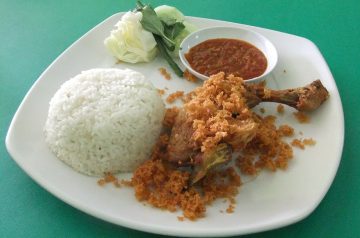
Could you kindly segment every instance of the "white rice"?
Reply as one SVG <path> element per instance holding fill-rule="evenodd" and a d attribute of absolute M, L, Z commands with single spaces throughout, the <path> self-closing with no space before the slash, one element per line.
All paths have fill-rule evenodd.
<path fill-rule="evenodd" d="M 51 100 L 47 120 L 45 126 L 45 140 L 52 152 L 61 160 L 79 172 L 94 176 L 100 176 L 107 172 L 115 173 L 120 172 L 130 172 L 150 156 L 151 151 L 159 135 L 165 110 L 163 102 L 156 88 L 142 74 L 132 70 L 108 69 L 94 69 L 85 71 L 64 83 Z"/>

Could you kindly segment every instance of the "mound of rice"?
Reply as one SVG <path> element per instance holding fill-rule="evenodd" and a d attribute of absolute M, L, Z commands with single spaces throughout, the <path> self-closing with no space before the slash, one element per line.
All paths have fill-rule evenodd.
<path fill-rule="evenodd" d="M 47 119 L 44 130 L 46 142 L 53 153 L 61 160 L 79 172 L 94 176 L 101 176 L 106 172 L 116 173 L 121 172 L 131 172 L 141 163 L 148 158 L 160 132 L 165 110 L 163 102 L 156 88 L 140 73 L 132 70 L 108 69 L 94 69 L 85 71 L 64 83 L 51 100 Z"/>

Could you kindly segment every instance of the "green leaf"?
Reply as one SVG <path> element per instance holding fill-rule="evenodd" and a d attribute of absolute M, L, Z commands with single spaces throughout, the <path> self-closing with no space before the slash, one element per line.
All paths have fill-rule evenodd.
<path fill-rule="evenodd" d="M 164 32 L 166 36 L 173 40 L 178 36 L 185 27 L 185 25 L 181 22 L 175 22 L 175 23 L 171 25 L 166 25 L 164 22 Z"/>
<path fill-rule="evenodd" d="M 154 35 L 154 37 L 157 43 L 158 48 L 160 52 L 160 53 L 168 63 L 170 66 L 179 77 L 183 77 L 183 72 L 180 68 L 172 58 L 168 52 L 164 43 L 163 38 L 160 37 L 156 35 Z"/>
<path fill-rule="evenodd" d="M 138 6 L 137 10 L 138 10 L 142 12 L 142 18 L 140 22 L 143 28 L 148 31 L 160 36 L 163 38 L 167 48 L 171 50 L 175 49 L 175 44 L 171 39 L 166 36 L 164 32 L 164 28 L 163 24 L 156 14 L 156 13 L 150 5 L 140 5 L 143 3 L 139 2 L 141 3 L 138 2 Z"/>
<path fill-rule="evenodd" d="M 142 14 L 142 18 L 141 23 L 144 29 L 158 35 L 162 36 L 164 33 L 164 28 L 162 23 L 158 17 L 157 16 L 154 10 L 148 5 L 147 5 L 141 9 Z"/>
<path fill-rule="evenodd" d="M 136 4 L 136 10 L 139 10 L 143 8 L 144 6 L 144 5 L 141 1 L 137 1 Z"/>
<path fill-rule="evenodd" d="M 169 51 L 173 52 L 175 48 L 175 43 L 173 39 L 180 34 L 180 33 L 185 27 L 183 23 L 179 22 L 174 22 L 173 24 L 169 25 L 164 24 L 157 15 L 153 8 L 149 5 L 144 5 L 141 1 L 137 1 L 136 7 L 133 11 L 140 11 L 142 14 L 142 18 L 140 22 L 143 28 L 149 32 L 153 33 L 155 39 L 157 43 L 157 46 L 161 54 L 169 64 L 174 71 L 179 77 L 183 77 L 183 72 L 180 68 L 172 58 L 169 53 Z"/>

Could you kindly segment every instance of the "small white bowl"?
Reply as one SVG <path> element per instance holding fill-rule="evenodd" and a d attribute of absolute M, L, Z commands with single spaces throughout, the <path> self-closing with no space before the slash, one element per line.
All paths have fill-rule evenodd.
<path fill-rule="evenodd" d="M 256 32 L 249 30 L 245 28 L 235 27 L 213 27 L 202 29 L 191 34 L 184 39 L 180 46 L 179 56 L 181 60 L 184 65 L 192 74 L 201 79 L 204 80 L 208 79 L 209 77 L 198 72 L 193 69 L 190 65 L 184 55 L 193 47 L 202 42 L 210 39 L 223 38 L 236 39 L 245 41 L 253 45 L 263 52 L 267 60 L 267 67 L 263 74 L 259 76 L 254 78 L 248 79 L 244 82 L 259 82 L 265 79 L 266 76 L 273 70 L 276 65 L 278 60 L 278 56 L 277 51 L 275 47 L 267 38 L 260 34 Z"/>

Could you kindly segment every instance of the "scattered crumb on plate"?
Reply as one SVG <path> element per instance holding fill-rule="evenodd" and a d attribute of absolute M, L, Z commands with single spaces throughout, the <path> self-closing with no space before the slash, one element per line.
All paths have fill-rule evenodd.
<path fill-rule="evenodd" d="M 167 97 L 166 102 L 171 103 L 173 103 L 176 99 L 181 98 L 184 96 L 184 91 L 177 91 L 173 93 L 172 93 Z"/>
<path fill-rule="evenodd" d="M 284 105 L 280 104 L 278 104 L 277 109 L 277 111 L 279 114 L 283 114 L 284 112 Z"/>
<path fill-rule="evenodd" d="M 307 139 L 303 139 L 304 146 L 305 145 L 307 145 L 312 146 L 316 144 L 316 141 L 311 138 Z"/>
<path fill-rule="evenodd" d="M 289 126 L 283 125 L 277 128 L 275 124 L 276 116 L 267 116 L 261 119 L 261 123 L 257 134 L 253 140 L 245 147 L 241 155 L 236 160 L 236 164 L 242 173 L 249 175 L 256 175 L 263 169 L 267 169 L 274 172 L 278 169 L 286 169 L 288 165 L 289 160 L 293 158 L 293 150 L 289 144 L 282 140 L 282 136 L 291 136 L 293 133 L 293 129 Z"/>
<path fill-rule="evenodd" d="M 171 75 L 165 68 L 161 67 L 162 68 L 159 68 L 160 73 L 166 80 L 170 80 L 171 79 Z"/>
<path fill-rule="evenodd" d="M 304 140 L 298 139 L 294 139 L 291 143 L 292 146 L 297 147 L 301 149 L 305 149 L 305 146 L 313 146 L 317 143 L 316 142 L 314 139 L 310 138 L 306 139 L 302 139 Z"/>
<path fill-rule="evenodd" d="M 193 75 L 186 69 L 184 72 L 184 75 L 183 75 L 186 80 L 192 82 L 197 82 L 198 79 Z"/>
<path fill-rule="evenodd" d="M 113 174 L 109 173 L 105 173 L 103 178 L 102 178 L 97 181 L 98 185 L 103 186 L 106 184 L 111 183 L 115 184 L 114 185 L 114 186 L 119 187 L 121 186 L 119 181 Z"/>
<path fill-rule="evenodd" d="M 303 150 L 305 149 L 305 147 L 301 140 L 299 139 L 293 139 L 291 143 L 292 146 L 295 147 L 299 148 Z"/>
<path fill-rule="evenodd" d="M 226 210 L 227 213 L 233 213 L 235 209 L 235 206 L 233 204 L 229 204 L 228 208 Z"/>
<path fill-rule="evenodd" d="M 309 123 L 310 121 L 310 117 L 303 112 L 297 111 L 299 112 L 293 112 L 293 114 L 300 124 L 301 123 Z"/>
<path fill-rule="evenodd" d="M 159 96 L 160 94 L 161 96 L 165 94 L 165 90 L 161 89 L 158 89 Z"/>
<path fill-rule="evenodd" d="M 279 125 L 278 131 L 281 137 L 282 136 L 287 136 L 287 137 L 295 135 L 294 134 L 294 129 L 288 125 L 281 125 L 280 127 Z"/>

